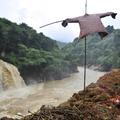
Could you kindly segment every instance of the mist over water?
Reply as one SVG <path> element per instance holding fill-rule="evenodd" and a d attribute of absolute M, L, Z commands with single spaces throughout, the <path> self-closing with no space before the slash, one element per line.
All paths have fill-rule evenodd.
<path fill-rule="evenodd" d="M 60 80 L 54 81 L 56 80 L 51 81 L 43 82 L 45 83 L 36 84 L 21 88 L 12 90 L 4 91 L 0 93 L 0 117 L 7 116 L 5 115 L 12 117 L 19 117 L 15 114 L 20 113 L 23 115 L 24 115 L 28 114 L 28 110 L 30 110 L 32 112 L 36 111 L 43 105 L 52 105 L 56 106 L 65 101 L 70 97 L 71 97 L 73 93 L 80 91 L 78 90 L 83 90 L 83 69 L 82 67 L 78 67 L 79 71 L 78 73 L 71 74 L 71 76 L 67 78 Z M 87 81 L 87 85 L 91 83 L 92 82 L 96 82 L 98 78 L 104 74 L 103 72 L 99 72 L 87 69 L 87 78 L 86 76 Z"/>

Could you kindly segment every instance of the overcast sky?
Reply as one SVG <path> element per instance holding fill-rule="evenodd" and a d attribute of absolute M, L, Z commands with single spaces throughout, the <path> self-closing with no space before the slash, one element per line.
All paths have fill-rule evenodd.
<path fill-rule="evenodd" d="M 40 29 L 39 27 L 45 24 L 56 21 L 65 19 L 71 17 L 75 17 L 84 15 L 85 4 L 85 0 L 0 0 L 0 17 L 9 19 L 10 20 L 19 24 L 20 23 L 24 22 L 25 23 L 37 30 L 37 32 L 42 32 L 46 35 L 56 40 L 62 41 L 65 42 L 69 42 L 73 41 L 74 38 L 79 36 L 79 28 L 78 24 L 70 24 L 65 28 L 64 29 L 61 25 L 61 23 L 59 23 L 45 27 Z M 92 14 L 92 13 L 113 12 L 117 12 L 118 14 L 116 20 L 112 19 L 111 17 L 107 17 L 103 19 L 102 18 L 103 23 L 106 27 L 108 25 L 112 25 L 116 28 L 120 28 L 120 13 L 119 15 L 120 9 L 120 0 L 88 0 L 88 13 Z"/>

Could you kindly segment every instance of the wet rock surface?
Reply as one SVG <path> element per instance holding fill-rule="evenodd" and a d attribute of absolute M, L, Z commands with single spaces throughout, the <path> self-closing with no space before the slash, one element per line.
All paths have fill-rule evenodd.
<path fill-rule="evenodd" d="M 93 83 L 88 86 L 87 86 L 85 91 L 79 91 L 78 93 L 74 93 L 72 97 L 67 101 L 63 103 L 56 107 L 50 106 L 46 106 L 44 105 L 36 112 L 24 117 L 21 117 L 21 120 L 120 120 L 120 70 L 116 70 L 105 74 L 102 78 L 101 76 L 97 82 L 98 83 Z M 11 118 L 3 117 L 5 118 L 1 118 L 1 120 L 14 120 Z"/>

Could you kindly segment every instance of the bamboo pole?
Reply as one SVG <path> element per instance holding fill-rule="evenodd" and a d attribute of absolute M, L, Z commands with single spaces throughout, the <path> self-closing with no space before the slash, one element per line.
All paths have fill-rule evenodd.
<path fill-rule="evenodd" d="M 87 63 L 86 54 L 87 50 L 86 49 L 86 43 L 87 39 L 85 35 L 85 45 L 84 56 L 85 54 L 84 59 L 84 93 L 86 90 L 86 61 Z M 85 14 L 87 14 L 87 0 L 86 0 L 85 5 Z M 85 100 L 85 95 L 84 98 Z"/>
<path fill-rule="evenodd" d="M 85 93 L 86 81 L 86 37 L 85 35 L 85 41 L 84 39 L 85 43 L 84 56 L 85 54 L 84 59 L 84 91 Z"/>
<path fill-rule="evenodd" d="M 56 21 L 51 23 L 46 24 L 42 26 L 39 27 L 42 28 L 56 23 L 62 22 L 64 20 L 58 20 L 60 21 Z"/>

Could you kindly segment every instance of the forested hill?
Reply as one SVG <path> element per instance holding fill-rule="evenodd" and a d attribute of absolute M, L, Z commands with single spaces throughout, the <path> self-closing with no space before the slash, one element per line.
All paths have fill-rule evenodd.
<path fill-rule="evenodd" d="M 57 44 L 59 47 L 61 49 L 67 45 L 67 43 L 63 42 L 57 41 Z"/>
<path fill-rule="evenodd" d="M 46 36 L 42 33 L 37 33 L 33 28 L 28 26 L 27 24 L 23 23 L 19 25 L 8 20 L 3 18 L 0 18 L 0 58 L 17 66 L 21 73 L 21 74 L 28 84 L 32 82 L 40 82 L 43 80 L 60 79 L 67 76 L 71 73 L 76 71 L 77 65 L 83 65 L 84 63 L 84 39 L 79 40 L 81 39 L 76 38 L 73 42 L 66 45 L 66 47 L 64 43 L 60 43 Z M 87 36 L 87 65 L 88 67 L 95 66 L 99 67 L 100 70 L 105 70 L 105 71 L 109 70 L 113 68 L 120 68 L 120 29 L 115 30 L 112 26 L 108 26 L 107 29 L 109 33 L 109 35 L 103 39 L 100 38 L 98 34 L 95 34 Z"/>
<path fill-rule="evenodd" d="M 89 36 L 87 36 L 87 65 L 88 67 L 95 66 L 97 67 L 101 70 L 108 71 L 115 68 L 120 68 L 120 29 L 118 29 L 114 30 L 113 26 L 108 26 L 107 29 L 109 33 L 110 34 L 106 37 L 102 39 L 100 38 L 98 34 L 94 34 Z M 84 39 L 80 39 L 76 38 L 73 42 L 74 43 L 70 43 L 63 48 L 64 54 L 65 52 L 68 59 L 69 60 L 74 60 L 75 63 L 76 61 L 76 64 L 83 65 L 84 63 Z"/>
<path fill-rule="evenodd" d="M 2 59 L 15 65 L 18 67 L 23 77 L 26 81 L 26 83 L 35 82 L 40 82 L 41 80 L 60 79 L 66 76 L 70 73 L 76 71 L 76 64 L 72 63 L 72 61 L 67 60 L 66 57 L 59 48 L 56 41 L 51 39 L 51 38 L 46 37 L 43 33 L 37 33 L 33 28 L 28 26 L 27 24 L 23 23 L 19 25 L 10 21 L 6 19 L 2 18 L 0 18 L 0 59 Z"/>

